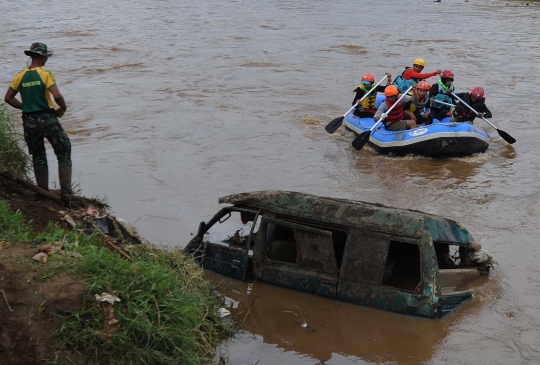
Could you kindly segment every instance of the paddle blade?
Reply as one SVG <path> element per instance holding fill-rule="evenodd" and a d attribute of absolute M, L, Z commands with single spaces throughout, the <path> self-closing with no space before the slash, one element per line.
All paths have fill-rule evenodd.
<path fill-rule="evenodd" d="M 344 118 L 343 116 L 340 117 L 335 119 L 326 126 L 325 129 L 328 133 L 332 134 L 342 125 Z"/>
<path fill-rule="evenodd" d="M 362 133 L 352 142 L 352 146 L 357 150 L 361 150 L 363 147 L 368 141 L 370 137 L 371 133 L 371 131 L 367 131 Z"/>
<path fill-rule="evenodd" d="M 497 129 L 497 131 L 501 138 L 502 138 L 507 142 L 510 144 L 512 144 L 516 142 L 516 140 L 511 136 L 507 133 L 499 129 Z"/>

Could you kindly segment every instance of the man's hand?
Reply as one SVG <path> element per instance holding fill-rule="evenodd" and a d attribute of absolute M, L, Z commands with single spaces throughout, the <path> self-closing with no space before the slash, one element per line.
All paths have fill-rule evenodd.
<path fill-rule="evenodd" d="M 479 112 L 477 116 L 480 118 L 483 118 L 484 117 L 484 113 Z"/>
<path fill-rule="evenodd" d="M 55 112 L 58 118 L 63 118 L 61 117 L 65 114 L 65 110 L 61 108 L 57 109 L 56 108 Z"/>

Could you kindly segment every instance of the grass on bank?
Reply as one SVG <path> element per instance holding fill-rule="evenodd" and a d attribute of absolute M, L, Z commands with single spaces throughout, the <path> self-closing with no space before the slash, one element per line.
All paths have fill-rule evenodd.
<path fill-rule="evenodd" d="M 12 212 L 6 202 L 0 200 L 0 243 L 7 244 L 14 242 L 39 242 L 56 243 L 68 251 L 79 253 L 83 258 L 53 255 L 45 266 L 27 259 L 22 263 L 40 271 L 39 278 L 42 282 L 50 279 L 60 272 L 73 272 L 87 287 L 84 307 L 70 317 L 66 317 L 57 332 L 58 337 L 77 352 L 86 354 L 92 363 L 126 364 L 210 364 L 216 346 L 234 333 L 236 329 L 232 323 L 221 319 L 217 310 L 224 304 L 223 298 L 215 292 L 214 287 L 205 279 L 199 266 L 179 250 L 164 251 L 150 246 L 136 246 L 131 250 L 132 262 L 102 246 L 100 235 L 88 235 L 75 231 L 66 231 L 51 223 L 43 232 L 35 234 L 20 212 Z M 24 149 L 23 135 L 19 133 L 21 121 L 9 113 L 5 104 L 0 104 L 0 168 L 26 179 L 30 160 Z M 108 326 L 104 305 L 97 301 L 94 295 L 108 292 L 118 296 L 122 301 L 114 305 L 114 314 L 120 325 Z"/>
<path fill-rule="evenodd" d="M 0 241 L 12 242 L 21 241 L 28 243 L 35 242 L 60 243 L 66 250 L 81 254 L 82 258 L 52 255 L 48 264 L 38 265 L 34 262 L 26 262 L 30 267 L 41 269 L 40 280 L 49 280 L 60 272 L 73 272 L 87 287 L 84 307 L 65 319 L 55 335 L 76 352 L 86 354 L 91 363 L 126 364 L 211 364 L 215 347 L 222 341 L 233 335 L 236 329 L 232 322 L 221 319 L 218 310 L 224 305 L 223 298 L 216 293 L 213 286 L 204 278 L 202 270 L 179 250 L 164 251 L 148 246 L 136 246 L 131 250 L 132 261 L 126 260 L 118 254 L 102 246 L 99 235 L 86 235 L 77 231 L 66 231 L 53 224 L 49 224 L 45 231 L 36 235 L 19 212 L 12 212 L 5 201 L 0 201 Z M 113 327 L 106 324 L 112 318 L 105 308 L 110 305 L 97 302 L 93 295 L 108 292 L 117 296 L 122 300 L 114 305 L 114 316 L 120 322 Z"/>
<path fill-rule="evenodd" d="M 13 114 L 10 114 L 6 104 L 0 102 L 0 168 L 16 175 L 22 178 L 27 178 L 30 164 L 29 165 L 30 160 L 24 149 L 24 137 L 22 134 L 22 121 L 14 116 Z"/>

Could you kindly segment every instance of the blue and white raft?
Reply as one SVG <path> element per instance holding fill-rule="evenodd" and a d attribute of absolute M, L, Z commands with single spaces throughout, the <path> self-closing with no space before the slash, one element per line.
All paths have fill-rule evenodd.
<path fill-rule="evenodd" d="M 438 158 L 467 156 L 472 154 L 485 152 L 489 145 L 489 136 L 482 130 L 469 123 L 450 123 L 448 117 L 440 121 L 435 119 L 431 125 L 420 125 L 414 129 L 398 131 L 389 131 L 381 123 L 371 134 L 368 144 L 379 153 L 384 155 L 389 154 L 400 156 L 412 154 Z M 346 129 L 351 131 L 358 135 L 371 129 L 375 123 L 373 118 L 359 118 L 350 113 L 345 119 L 344 123 Z M 379 105 L 381 95 L 377 97 Z"/>

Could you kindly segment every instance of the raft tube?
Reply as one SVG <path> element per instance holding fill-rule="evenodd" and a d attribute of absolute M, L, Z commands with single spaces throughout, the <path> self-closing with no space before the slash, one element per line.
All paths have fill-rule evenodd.
<path fill-rule="evenodd" d="M 435 118 L 432 125 L 420 125 L 414 129 L 398 131 L 390 131 L 385 129 L 382 123 L 372 132 L 368 144 L 379 153 L 385 155 L 390 154 L 400 156 L 411 154 L 437 158 L 454 157 L 460 157 L 485 152 L 489 145 L 489 136 L 482 130 L 469 123 L 450 123 L 450 116 L 440 121 Z M 346 128 L 358 135 L 371 129 L 375 123 L 374 118 L 359 118 L 350 113 L 346 118 L 344 123 Z M 377 95 L 377 106 L 383 101 L 384 95 Z"/>

